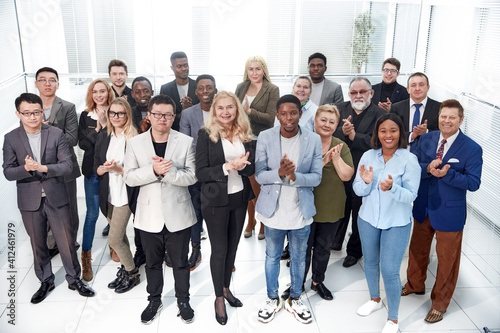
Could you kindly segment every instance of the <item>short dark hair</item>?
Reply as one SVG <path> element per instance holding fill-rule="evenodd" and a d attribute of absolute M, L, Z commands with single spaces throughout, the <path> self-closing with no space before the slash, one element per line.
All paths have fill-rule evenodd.
<path fill-rule="evenodd" d="M 409 86 L 409 82 L 411 78 L 418 76 L 424 77 L 426 79 L 427 85 L 428 87 L 429 85 L 429 80 L 426 74 L 425 74 L 421 72 L 416 72 L 412 74 L 408 77 L 407 84 L 407 86 Z"/>
<path fill-rule="evenodd" d="M 31 93 L 22 93 L 20 96 L 15 99 L 15 105 L 16 109 L 19 113 L 20 109 L 19 108 L 22 102 L 26 102 L 30 104 L 39 104 L 43 109 L 43 104 L 42 100 L 38 95 Z"/>
<path fill-rule="evenodd" d="M 291 103 L 296 105 L 299 111 L 301 110 L 301 103 L 299 99 L 295 96 L 291 94 L 288 94 L 283 96 L 277 101 L 276 108 L 278 111 L 280 107 L 280 106 L 285 103 Z"/>
<path fill-rule="evenodd" d="M 216 83 L 215 78 L 211 75 L 207 74 L 203 74 L 197 77 L 195 86 L 197 89 L 197 86 L 200 80 L 207 79 L 212 81 L 214 85 L 214 89 L 216 87 Z"/>
<path fill-rule="evenodd" d="M 146 81 L 149 85 L 151 89 L 153 88 L 151 83 L 150 80 L 143 76 L 139 76 L 134 79 L 132 83 L 131 88 L 133 91 L 134 85 L 137 82 Z"/>
<path fill-rule="evenodd" d="M 42 72 L 50 72 L 55 74 L 57 79 L 58 80 L 59 80 L 58 73 L 56 70 L 50 67 L 42 67 L 36 72 L 35 79 L 37 79 L 39 74 Z"/>
<path fill-rule="evenodd" d="M 398 125 L 400 134 L 399 135 L 399 144 L 398 148 L 407 148 L 407 140 L 403 123 L 402 119 L 397 114 L 393 113 L 386 113 L 378 118 L 375 125 L 371 140 L 371 147 L 374 149 L 378 149 L 382 147 L 381 143 L 378 137 L 378 131 L 380 126 L 384 121 L 388 120 L 392 120 Z"/>
<path fill-rule="evenodd" d="M 181 51 L 177 51 L 172 53 L 170 59 L 171 64 L 173 65 L 175 59 L 182 58 L 186 58 L 187 60 L 187 56 L 186 53 Z"/>
<path fill-rule="evenodd" d="M 464 109 L 460 102 L 458 100 L 454 99 L 449 99 L 442 102 L 439 110 L 439 114 L 440 114 L 442 109 L 446 107 L 451 108 L 456 108 L 458 109 L 459 117 L 462 118 L 464 117 Z"/>
<path fill-rule="evenodd" d="M 325 67 L 327 63 L 327 58 L 322 53 L 316 52 L 309 56 L 308 60 L 308 64 L 310 63 L 312 59 L 318 58 L 323 60 L 324 62 Z"/>
<path fill-rule="evenodd" d="M 128 68 L 126 62 L 122 60 L 118 59 L 114 59 L 110 61 L 108 65 L 108 75 L 110 72 L 112 67 L 124 67 L 125 72 L 128 74 Z"/>
<path fill-rule="evenodd" d="M 401 65 L 401 64 L 399 60 L 395 58 L 388 58 L 383 61 L 382 69 L 383 69 L 385 64 L 390 64 L 396 66 L 396 67 L 399 73 Z"/>
<path fill-rule="evenodd" d="M 154 104 L 167 104 L 172 106 L 173 108 L 174 113 L 176 113 L 176 105 L 172 98 L 166 95 L 160 94 L 151 98 L 151 99 L 148 106 L 148 110 L 150 113 Z"/>

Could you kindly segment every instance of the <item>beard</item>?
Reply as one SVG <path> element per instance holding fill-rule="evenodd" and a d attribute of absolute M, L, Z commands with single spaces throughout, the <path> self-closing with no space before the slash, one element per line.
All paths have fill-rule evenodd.
<path fill-rule="evenodd" d="M 354 110 L 358 111 L 362 111 L 365 110 L 368 105 L 368 101 L 358 101 L 351 104 Z"/>

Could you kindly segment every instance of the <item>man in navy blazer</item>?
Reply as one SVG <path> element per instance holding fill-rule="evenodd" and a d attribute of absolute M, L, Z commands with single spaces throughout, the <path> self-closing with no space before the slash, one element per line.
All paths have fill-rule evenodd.
<path fill-rule="evenodd" d="M 175 103 L 175 109 L 176 117 L 172 126 L 173 129 L 178 131 L 182 111 L 200 102 L 199 101 L 195 93 L 196 85 L 195 81 L 189 77 L 189 65 L 187 55 L 183 52 L 173 52 L 170 58 L 171 64 L 171 68 L 175 76 L 174 80 L 161 86 L 160 94 L 166 95 L 173 99 Z"/>
<path fill-rule="evenodd" d="M 184 110 L 180 122 L 180 132 L 194 138 L 193 144 L 196 147 L 199 130 L 203 127 L 208 118 L 214 97 L 217 92 L 215 80 L 213 76 L 205 74 L 197 77 L 196 82 L 196 95 L 201 102 Z M 201 205 L 201 182 L 197 181 L 196 183 L 188 187 L 197 218 L 197 222 L 191 229 L 191 240 L 192 250 L 188 261 L 190 270 L 194 270 L 196 266 L 201 260 L 201 235 L 203 219 Z"/>
<path fill-rule="evenodd" d="M 432 306 L 425 320 L 432 323 L 440 321 L 450 302 L 458 279 L 461 251 L 462 236 L 467 212 L 466 195 L 467 191 L 475 191 L 479 188 L 482 168 L 482 150 L 480 146 L 461 132 L 459 128 L 463 120 L 463 108 L 457 100 L 450 99 L 443 102 L 439 114 L 439 130 L 422 135 L 416 149 L 416 154 L 422 169 L 421 182 L 417 198 L 414 203 L 413 214 L 415 221 L 409 251 L 409 263 L 407 271 L 407 277 L 408 281 L 402 290 L 402 297 L 412 293 L 425 294 L 425 281 L 432 240 L 436 236 L 436 251 L 438 259 L 438 265 L 435 283 L 431 293 Z"/>
<path fill-rule="evenodd" d="M 397 81 L 400 71 L 401 64 L 397 58 L 388 58 L 383 62 L 382 71 L 382 77 L 383 81 L 381 83 L 373 85 L 374 94 L 372 100 L 373 103 L 383 109 L 389 112 L 392 104 L 409 98 L 409 94 L 404 86 L 400 85 Z"/>
<path fill-rule="evenodd" d="M 313 188 L 321 183 L 322 171 L 322 152 L 321 139 L 317 134 L 300 127 L 299 120 L 302 112 L 300 100 L 293 95 L 284 95 L 277 102 L 277 116 L 281 125 L 264 131 L 260 133 L 257 142 L 255 168 L 256 180 L 261 186 L 261 191 L 256 204 L 256 209 L 260 221 L 265 225 L 266 245 L 266 255 L 265 270 L 268 300 L 258 313 L 258 320 L 265 323 L 271 321 L 282 306 L 278 293 L 278 280 L 280 268 L 280 259 L 283 248 L 285 235 L 289 238 L 291 287 L 285 307 L 294 314 L 297 320 L 303 323 L 310 323 L 312 319 L 310 311 L 300 300 L 300 296 L 303 290 L 303 281 L 305 269 L 305 259 L 310 226 L 316 213 L 314 202 Z"/>
<path fill-rule="evenodd" d="M 54 279 L 49 252 L 46 242 L 48 225 L 52 230 L 56 244 L 59 249 L 65 271 L 69 289 L 76 290 L 83 296 L 94 296 L 94 291 L 85 285 L 80 279 L 81 269 L 76 253 L 74 233 L 71 229 L 69 200 L 63 176 L 71 174 L 72 168 L 72 163 L 67 141 L 62 130 L 42 123 L 43 115 L 42 99 L 38 96 L 30 93 L 22 93 L 15 101 L 17 115 L 22 125 L 5 135 L 3 150 L 3 169 L 6 179 L 10 181 L 16 181 L 17 189 L 17 201 L 24 225 L 29 236 L 33 252 L 35 274 L 42 284 L 30 301 L 36 304 L 44 300 L 50 291 L 55 288 Z"/>
<path fill-rule="evenodd" d="M 428 78 L 424 73 L 416 72 L 411 75 L 408 79 L 408 85 L 407 89 L 410 95 L 410 98 L 392 105 L 389 111 L 398 115 L 402 119 L 410 148 L 410 151 L 414 152 L 416 148 L 416 143 L 421 135 L 431 131 L 438 131 L 438 115 L 441 103 L 432 99 L 427 96 L 430 86 Z"/>

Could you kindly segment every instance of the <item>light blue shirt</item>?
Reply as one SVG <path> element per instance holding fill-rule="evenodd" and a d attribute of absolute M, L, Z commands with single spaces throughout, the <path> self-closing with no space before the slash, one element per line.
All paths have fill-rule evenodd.
<path fill-rule="evenodd" d="M 359 167 L 364 164 L 366 169 L 373 167 L 373 179 L 370 184 L 366 184 L 360 176 L 358 168 L 353 185 L 353 189 L 356 194 L 362 198 L 362 205 L 359 212 L 359 217 L 366 221 L 376 228 L 381 229 L 387 229 L 393 227 L 404 226 L 412 222 L 412 203 L 417 197 L 421 174 L 421 168 L 415 155 L 404 149 L 401 148 L 396 151 L 391 159 L 385 164 L 382 154 L 382 149 L 371 149 L 364 153 L 359 163 Z M 393 187 L 388 191 L 381 191 L 379 183 L 387 179 L 389 174 L 393 177 Z"/>

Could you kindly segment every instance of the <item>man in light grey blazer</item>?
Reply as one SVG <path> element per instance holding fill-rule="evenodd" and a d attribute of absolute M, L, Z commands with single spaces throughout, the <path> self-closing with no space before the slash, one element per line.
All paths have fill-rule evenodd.
<path fill-rule="evenodd" d="M 78 120 L 75 105 L 56 96 L 56 92 L 59 87 L 59 78 L 56 70 L 49 67 L 42 67 L 36 72 L 35 79 L 35 86 L 38 90 L 43 103 L 44 114 L 43 123 L 59 128 L 63 131 L 69 146 L 73 168 L 72 172 L 64 177 L 65 183 L 69 198 L 71 217 L 71 229 L 76 243 L 79 225 L 79 221 L 77 201 L 77 187 L 76 180 L 81 174 L 76 155 L 73 147 L 77 145 L 78 141 Z M 49 229 L 47 240 L 47 245 L 52 258 L 59 252 L 52 233 Z M 79 244 L 75 243 L 78 249 Z"/>
<path fill-rule="evenodd" d="M 312 90 L 310 98 L 316 105 L 320 106 L 326 104 L 336 104 L 344 102 L 343 92 L 341 86 L 337 83 L 329 80 L 324 77 L 327 67 L 326 65 L 327 61 L 326 57 L 321 53 L 318 52 L 311 55 L 308 60 L 308 64 L 309 74 L 313 83 Z"/>
<path fill-rule="evenodd" d="M 191 323 L 194 319 L 194 313 L 189 303 L 189 283 L 190 273 L 188 262 L 189 241 L 191 232 L 191 226 L 197 222 L 188 187 L 196 182 L 195 171 L 195 156 L 192 138 L 171 129 L 175 116 L 175 102 L 167 95 L 157 95 L 150 100 L 148 116 L 151 126 L 150 130 L 130 139 L 127 143 L 124 165 L 124 179 L 127 185 L 140 187 L 137 203 L 134 227 L 139 229 L 146 259 L 147 290 L 149 304 L 141 315 L 141 321 L 146 324 L 151 323 L 159 314 L 162 308 L 161 295 L 163 288 L 163 260 L 166 247 L 172 263 L 175 286 L 175 294 L 179 311 L 178 315 L 185 323 Z"/>
<path fill-rule="evenodd" d="M 180 122 L 180 132 L 189 136 L 194 139 L 193 143 L 196 148 L 196 146 L 199 130 L 203 127 L 209 115 L 214 96 L 217 92 L 215 80 L 211 75 L 204 74 L 197 77 L 196 82 L 196 89 L 195 93 L 201 103 L 197 104 L 184 110 Z M 201 235 L 203 220 L 201 205 L 201 183 L 197 182 L 189 187 L 189 191 L 191 195 L 191 199 L 196 213 L 197 221 L 191 230 L 191 238 L 192 250 L 189 259 L 189 264 L 190 270 L 194 270 L 196 266 L 201 260 Z"/>

